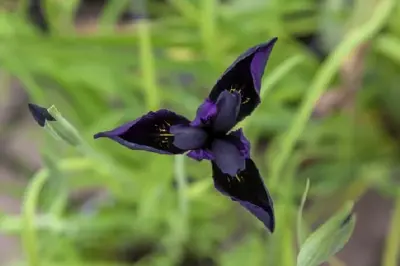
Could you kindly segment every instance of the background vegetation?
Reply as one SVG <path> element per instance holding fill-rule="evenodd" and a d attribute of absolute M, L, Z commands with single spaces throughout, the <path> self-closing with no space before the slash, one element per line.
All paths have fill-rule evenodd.
<path fill-rule="evenodd" d="M 32 142 L 40 143 L 43 166 L 32 178 L 25 194 L 21 216 L 3 216 L 0 227 L 3 233 L 21 235 L 26 256 L 21 265 L 123 265 L 134 262 L 138 265 L 278 265 L 287 266 L 296 265 L 296 217 L 307 178 L 311 185 L 304 214 L 306 225 L 310 228 L 331 216 L 349 200 L 358 200 L 370 187 L 395 201 L 395 210 L 381 260 L 381 266 L 396 266 L 400 243 L 400 189 L 398 165 L 400 157 L 400 89 L 400 7 L 396 0 L 346 0 L 228 1 L 206 0 L 199 1 L 181 0 L 139 2 L 122 0 L 109 1 L 102 12 L 94 31 L 80 33 L 74 25 L 74 15 L 79 1 L 46 0 L 45 11 L 49 19 L 50 31 L 45 34 L 26 19 L 26 2 L 21 2 L 14 12 L 2 11 L 0 15 L 0 59 L 3 86 L 8 87 L 11 77 L 17 77 L 33 102 L 45 106 L 54 105 L 77 129 L 88 144 L 77 149 L 53 139 L 42 131 L 30 137 Z M 267 67 L 263 82 L 263 102 L 243 126 L 253 145 L 252 152 L 275 202 L 277 228 L 273 235 L 268 234 L 260 222 L 228 199 L 218 194 L 212 186 L 211 171 L 207 162 L 198 163 L 182 157 L 171 157 L 132 151 L 106 140 L 93 141 L 92 134 L 111 128 L 151 110 L 165 107 L 191 117 L 218 77 L 237 56 L 249 47 L 268 40 L 275 36 L 279 37 Z M 134 14 L 134 23 L 115 28 L 123 12 Z M 22 193 L 9 189 L 1 192 L 20 198 Z M 71 196 L 81 194 L 80 201 Z M 341 265 L 336 259 L 331 265 Z M 152 20 L 138 19 L 146 16 Z"/>

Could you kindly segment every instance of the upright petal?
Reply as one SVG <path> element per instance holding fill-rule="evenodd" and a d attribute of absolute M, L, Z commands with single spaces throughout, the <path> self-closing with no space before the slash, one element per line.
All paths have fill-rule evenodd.
<path fill-rule="evenodd" d="M 250 158 L 250 150 L 251 146 L 249 141 L 244 135 L 242 128 L 232 132 L 224 138 L 234 144 L 238 148 L 242 155 L 243 156 L 246 158 Z"/>
<path fill-rule="evenodd" d="M 212 152 L 214 156 L 214 160 L 213 160 L 220 170 L 224 173 L 228 175 L 234 176 L 240 171 L 245 169 L 245 159 L 242 155 L 239 149 L 232 143 L 226 140 L 222 139 L 215 139 L 212 144 Z"/>
<path fill-rule="evenodd" d="M 249 157 L 246 161 L 246 165 L 244 170 L 233 176 L 223 173 L 219 168 L 215 162 L 212 162 L 213 178 L 216 189 L 225 195 L 231 197 L 232 201 L 237 201 L 245 208 L 254 215 L 273 233 L 275 226 L 275 222 L 273 206 L 273 202 L 256 166 L 254 162 Z"/>
<path fill-rule="evenodd" d="M 210 125 L 213 118 L 216 114 L 217 112 L 217 108 L 216 104 L 209 99 L 207 98 L 199 107 L 197 110 L 196 116 L 194 120 L 191 123 L 192 126 L 201 126 Z"/>
<path fill-rule="evenodd" d="M 163 109 L 154 112 L 150 112 L 134 121 L 126 123 L 121 126 L 109 131 L 97 133 L 94 137 L 95 139 L 103 137 L 109 138 L 133 150 L 144 150 L 164 154 L 180 154 L 185 152 L 186 150 L 177 147 L 173 144 L 175 139 L 174 135 L 171 132 L 171 126 L 178 125 L 189 125 L 190 121 L 186 118 L 171 111 Z"/>
<path fill-rule="evenodd" d="M 212 122 L 212 127 L 214 132 L 219 133 L 227 133 L 236 123 L 237 116 L 240 108 L 241 99 L 240 94 L 235 92 L 231 93 L 225 90 L 220 94 L 216 103 L 217 109 L 217 113 L 215 117 Z"/>
<path fill-rule="evenodd" d="M 235 91 L 239 92 L 241 96 L 241 107 L 237 118 L 237 122 L 243 120 L 246 116 L 250 115 L 260 102 L 259 94 L 261 87 L 261 82 L 267 62 L 273 47 L 278 38 L 272 38 L 269 42 L 250 48 L 236 59 L 233 63 L 223 74 L 214 86 L 210 93 L 209 98 L 212 102 L 216 102 L 222 91 L 227 90 L 232 92 Z"/>

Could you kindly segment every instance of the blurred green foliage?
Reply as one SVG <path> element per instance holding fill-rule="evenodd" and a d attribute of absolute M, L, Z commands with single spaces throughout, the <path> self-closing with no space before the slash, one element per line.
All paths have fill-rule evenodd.
<path fill-rule="evenodd" d="M 87 34 L 79 34 L 72 24 L 76 1 L 46 0 L 46 11 L 50 24 L 50 35 L 42 34 L 22 17 L 24 4 L 18 12 L 0 12 L 0 62 L 2 70 L 20 80 L 33 102 L 45 106 L 55 105 L 70 122 L 75 125 L 89 146 L 77 150 L 45 136 L 42 140 L 43 168 L 32 177 L 26 193 L 22 216 L 4 217 L 0 225 L 1 232 L 22 235 L 27 261 L 16 265 L 99 265 L 116 266 L 134 262 L 138 265 L 275 265 L 290 266 L 296 263 L 296 214 L 307 177 L 312 181 L 308 199 L 313 203 L 303 211 L 308 226 L 328 217 L 349 200 L 356 200 L 369 188 L 374 188 L 387 197 L 400 197 L 398 175 L 400 120 L 399 68 L 400 60 L 400 7 L 395 0 L 314 1 L 310 0 L 265 1 L 259 0 L 243 1 L 191 0 L 149 1 L 149 13 L 155 17 L 150 22 L 140 21 L 123 30 L 116 30 L 113 26 L 124 7 L 121 0 L 110 1 L 102 13 L 97 30 Z M 163 107 L 191 117 L 218 77 L 238 55 L 251 46 L 268 40 L 275 36 L 280 37 L 270 58 L 263 81 L 263 101 L 254 114 L 244 123 L 246 135 L 252 140 L 252 156 L 257 163 L 275 202 L 277 228 L 273 235 L 269 235 L 260 222 L 230 200 L 222 196 L 213 188 L 210 167 L 207 162 L 198 163 L 182 157 L 170 157 L 129 150 L 108 140 L 92 141 L 92 135 L 96 132 L 109 129 L 149 111 Z M 344 108 L 309 120 L 316 101 L 326 90 L 347 87 L 343 76 L 343 64 L 361 45 L 367 45 L 356 95 L 351 103 L 351 108 Z M 389 233 L 383 266 L 395 266 L 399 241 L 398 232 L 393 225 L 393 233 Z M 99 193 L 73 205 L 67 195 L 95 187 Z M 319 41 L 315 46 L 300 41 L 298 36 L 317 36 Z M 399 215 L 394 215 L 393 224 L 400 224 Z"/>

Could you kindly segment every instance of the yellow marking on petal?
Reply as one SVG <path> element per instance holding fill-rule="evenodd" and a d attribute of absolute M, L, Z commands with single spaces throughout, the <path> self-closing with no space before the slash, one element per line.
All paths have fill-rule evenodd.
<path fill-rule="evenodd" d="M 234 86 L 236 85 L 231 85 L 231 88 L 229 90 L 230 93 L 237 92 L 241 96 L 242 100 L 241 104 L 245 104 L 249 102 L 250 100 L 249 96 L 248 98 L 247 96 L 244 100 L 243 97 L 244 99 L 243 89 L 244 87 L 243 86 L 238 89 L 239 88 Z"/>
<path fill-rule="evenodd" d="M 250 100 L 251 99 L 247 97 L 243 102 L 242 100 L 242 104 L 245 104 L 249 102 Z"/>
<path fill-rule="evenodd" d="M 243 178 L 239 175 L 237 175 L 235 176 L 237 181 L 240 182 L 244 181 L 243 180 Z"/>
<path fill-rule="evenodd" d="M 169 133 L 160 133 L 162 134 L 158 134 L 158 136 L 165 137 L 175 136 L 173 134 Z"/>

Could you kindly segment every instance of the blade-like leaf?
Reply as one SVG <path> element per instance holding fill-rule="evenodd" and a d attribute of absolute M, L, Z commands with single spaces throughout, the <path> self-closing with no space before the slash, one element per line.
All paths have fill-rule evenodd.
<path fill-rule="evenodd" d="M 298 213 L 297 220 L 297 237 L 298 245 L 300 246 L 305 242 L 306 238 L 306 233 L 304 227 L 303 229 L 302 220 L 303 219 L 302 215 L 304 207 L 308 193 L 310 185 L 310 182 L 307 178 L 306 187 L 303 193 L 301 202 Z"/>
<path fill-rule="evenodd" d="M 64 172 L 60 169 L 57 163 L 57 158 L 53 152 L 48 152 L 43 154 L 43 160 L 45 165 L 49 172 L 49 177 L 46 183 L 43 188 L 40 196 L 41 204 L 44 210 L 48 211 L 56 216 L 61 216 L 66 206 L 68 197 L 67 184 L 65 178 Z"/>
<path fill-rule="evenodd" d="M 342 249 L 349 239 L 353 231 L 355 224 L 355 216 L 352 212 L 353 203 L 348 203 L 343 209 L 321 226 L 313 233 L 309 236 L 305 242 L 301 247 L 297 260 L 297 266 L 317 266 L 328 260 L 335 254 Z"/>

